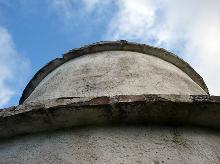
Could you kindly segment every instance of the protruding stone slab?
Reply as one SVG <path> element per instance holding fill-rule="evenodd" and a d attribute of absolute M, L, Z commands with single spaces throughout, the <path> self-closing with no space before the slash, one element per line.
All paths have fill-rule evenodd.
<path fill-rule="evenodd" d="M 6 138 L 17 135 L 23 134 L 27 134 L 44 131 L 52 131 L 56 129 L 61 129 L 69 127 L 73 127 L 93 125 L 99 125 L 129 123 L 166 124 L 172 125 L 208 127 L 209 128 L 220 129 L 220 97 L 216 96 L 194 95 L 190 96 L 186 95 L 120 95 L 112 97 L 92 97 L 84 98 L 66 97 L 21 105 L 16 108 L 12 108 L 11 110 L 1 110 L 0 115 L 0 138 Z"/>

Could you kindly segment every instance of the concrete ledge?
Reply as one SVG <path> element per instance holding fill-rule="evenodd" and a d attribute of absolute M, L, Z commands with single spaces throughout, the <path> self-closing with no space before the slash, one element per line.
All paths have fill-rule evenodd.
<path fill-rule="evenodd" d="M 208 94 L 209 94 L 208 89 L 205 83 L 202 78 L 190 65 L 180 58 L 174 54 L 165 50 L 160 48 L 156 48 L 148 45 L 143 44 L 139 44 L 125 41 L 121 40 L 123 41 L 101 42 L 100 42 L 82 47 L 78 49 L 74 49 L 65 54 L 64 54 L 62 58 L 58 58 L 51 61 L 39 70 L 28 84 L 24 90 L 21 98 L 18 104 L 22 104 L 33 91 L 42 80 L 50 73 L 55 69 L 64 63 L 70 60 L 83 55 L 90 54 L 98 52 L 107 51 L 132 51 L 150 55 L 155 56 L 164 60 L 174 65 L 180 69 L 184 72 L 195 82 Z"/>
<path fill-rule="evenodd" d="M 89 97 L 85 98 L 77 97 L 66 97 L 21 105 L 7 109 L 0 110 L 0 138 L 8 138 L 16 135 L 27 134 L 44 131 L 50 131 L 70 127 L 93 125 L 99 125 L 125 123 L 169 124 L 171 125 L 194 126 L 207 127 L 209 128 L 220 129 L 220 96 L 209 96 L 199 95 L 197 96 L 179 95 L 120 95 L 119 96 L 109 97 Z"/>

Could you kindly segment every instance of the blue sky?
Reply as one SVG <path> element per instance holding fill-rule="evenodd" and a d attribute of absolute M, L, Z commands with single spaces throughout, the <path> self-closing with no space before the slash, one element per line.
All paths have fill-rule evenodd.
<path fill-rule="evenodd" d="M 19 99 L 25 86 L 30 79 L 41 67 L 54 58 L 59 57 L 68 50 L 102 40 L 118 40 L 125 39 L 131 41 L 139 42 L 161 47 L 165 48 L 175 53 L 191 64 L 204 79 L 207 84 L 211 94 L 220 95 L 220 88 L 218 83 L 220 80 L 220 36 L 220 1 L 216 0 L 185 0 L 184 2 L 180 0 L 173 1 L 169 0 L 80 0 L 38 0 L 34 1 L 24 0 L 0 0 L 0 107 L 5 107 L 18 104 Z"/>

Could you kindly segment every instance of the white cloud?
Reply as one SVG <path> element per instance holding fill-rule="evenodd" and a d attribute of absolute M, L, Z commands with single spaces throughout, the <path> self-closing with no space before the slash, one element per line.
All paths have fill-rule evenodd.
<path fill-rule="evenodd" d="M 75 0 L 74 1 L 72 0 L 51 0 L 53 1 L 49 1 L 51 6 L 57 11 L 58 11 L 60 15 L 64 16 L 65 19 L 69 19 L 73 17 L 74 15 L 74 9 L 73 9 Z"/>
<path fill-rule="evenodd" d="M 12 39 L 9 33 L 6 28 L 2 27 L 0 27 L 0 108 L 5 107 L 10 100 L 14 95 L 19 94 L 20 96 L 21 89 L 21 85 L 23 84 L 24 78 L 28 70 L 29 66 L 29 62 L 25 58 L 18 54 Z"/>
<path fill-rule="evenodd" d="M 142 40 L 142 41 L 152 37 L 152 32 L 145 30 L 147 29 L 151 29 L 155 22 L 155 18 L 156 14 L 155 13 L 155 9 L 151 4 L 149 1 L 141 0 L 136 1 L 130 0 L 119 0 L 118 3 L 119 10 L 118 11 L 114 16 L 110 22 L 109 27 L 109 29 L 106 38 L 114 39 L 118 39 L 125 38 L 134 40 L 135 39 Z"/>
<path fill-rule="evenodd" d="M 113 0 L 80 0 L 82 1 L 74 0 L 50 0 L 49 3 L 50 8 L 54 10 L 57 15 L 61 18 L 63 22 L 69 26 L 69 25 L 74 23 L 75 24 L 77 23 L 76 19 L 81 19 L 78 21 L 82 21 L 86 19 L 89 14 L 94 13 L 97 15 L 96 19 L 93 19 L 93 21 L 97 21 L 98 20 L 108 12 L 109 12 L 108 7 L 109 6 L 115 1 Z"/>
<path fill-rule="evenodd" d="M 82 0 L 82 3 L 84 7 L 83 10 L 87 11 L 85 12 L 87 13 L 92 11 L 95 10 L 99 12 L 104 8 L 102 7 L 104 7 L 108 4 L 109 4 L 111 0 L 104 0 L 106 1 L 98 0 Z"/>
<path fill-rule="evenodd" d="M 79 2 L 80 1 L 74 0 L 51 0 L 50 2 L 49 0 L 49 5 L 52 6 L 52 10 L 53 8 L 63 20 L 67 22 L 76 17 L 76 16 L 81 17 L 83 13 L 93 11 L 96 5 L 98 4 L 99 0 L 83 0 Z M 80 14 L 77 13 L 81 12 L 80 13 Z"/>

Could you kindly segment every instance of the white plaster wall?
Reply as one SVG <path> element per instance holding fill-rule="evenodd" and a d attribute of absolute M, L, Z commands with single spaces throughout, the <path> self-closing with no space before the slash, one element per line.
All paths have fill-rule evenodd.
<path fill-rule="evenodd" d="M 126 51 L 106 51 L 98 53 L 86 55 L 73 59 L 65 63 L 56 69 L 45 78 L 41 82 L 25 102 L 35 101 L 63 97 L 80 97 L 126 95 L 151 94 L 171 94 L 194 95 L 206 94 L 206 92 L 198 85 L 184 72 L 175 66 L 159 58 L 141 53 Z"/>
<path fill-rule="evenodd" d="M 132 164 L 136 163 L 159 164 L 163 163 L 176 164 L 181 164 L 185 163 L 190 164 L 220 164 L 220 137 L 219 132 L 209 130 L 190 128 L 191 129 L 180 128 L 162 127 L 138 125 L 134 126 L 92 127 L 82 128 L 63 131 L 59 131 L 51 133 L 37 134 L 23 136 L 8 140 L 0 140 L 0 163 L 72 163 L 76 164 L 105 163 L 128 163 Z"/>

